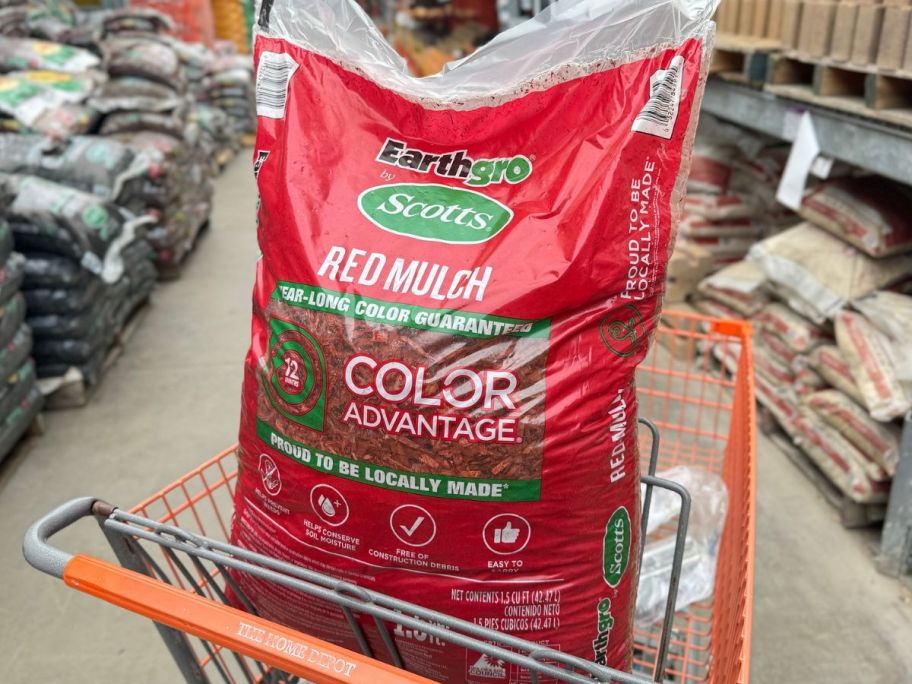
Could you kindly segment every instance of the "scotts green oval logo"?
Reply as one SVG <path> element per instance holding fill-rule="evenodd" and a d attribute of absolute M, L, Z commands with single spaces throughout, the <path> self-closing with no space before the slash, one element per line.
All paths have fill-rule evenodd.
<path fill-rule="evenodd" d="M 625 507 L 620 507 L 612 514 L 606 526 L 603 549 L 603 575 L 607 584 L 613 588 L 617 588 L 621 581 L 629 565 L 631 541 L 631 522 L 629 514 Z"/>
<path fill-rule="evenodd" d="M 478 192 L 436 184 L 396 184 L 375 187 L 363 192 L 359 198 L 359 208 L 366 217 L 381 229 L 394 233 L 422 240 L 456 244 L 475 244 L 487 241 L 502 231 L 513 218 L 513 212 L 506 206 Z"/>

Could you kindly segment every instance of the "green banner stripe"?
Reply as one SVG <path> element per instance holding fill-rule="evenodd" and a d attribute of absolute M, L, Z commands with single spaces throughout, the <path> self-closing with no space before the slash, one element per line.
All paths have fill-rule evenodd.
<path fill-rule="evenodd" d="M 349 293 L 342 293 L 318 287 L 280 281 L 272 296 L 285 304 L 372 322 L 476 338 L 490 338 L 506 335 L 520 337 L 548 337 L 550 333 L 550 319 L 524 320 L 450 309 L 434 309 L 398 303 L 393 303 Z"/>
<path fill-rule="evenodd" d="M 257 435 L 267 446 L 301 464 L 317 471 L 369 485 L 397 491 L 441 498 L 483 501 L 536 501 L 540 499 L 540 480 L 504 480 L 465 478 L 416 472 L 402 471 L 348 458 L 316 449 L 290 439 L 275 430 L 265 422 L 257 419 Z"/>

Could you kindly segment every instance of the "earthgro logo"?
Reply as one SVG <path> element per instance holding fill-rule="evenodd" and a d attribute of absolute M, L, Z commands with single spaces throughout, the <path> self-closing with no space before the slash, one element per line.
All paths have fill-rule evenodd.
<path fill-rule="evenodd" d="M 371 188 L 361 194 L 358 201 L 361 212 L 378 227 L 389 232 L 422 240 L 452 244 L 478 244 L 491 239 L 503 230 L 513 218 L 513 211 L 506 206 L 478 192 L 436 184 L 395 184 Z"/>
<path fill-rule="evenodd" d="M 436 154 L 410 147 L 404 141 L 388 138 L 376 159 L 380 163 L 398 167 L 424 174 L 434 174 L 442 178 L 460 180 L 467 185 L 475 187 L 483 187 L 493 184 L 507 183 L 513 185 L 523 182 L 533 173 L 532 161 L 524 155 L 517 155 L 513 157 L 475 159 L 469 156 L 465 150 Z"/>

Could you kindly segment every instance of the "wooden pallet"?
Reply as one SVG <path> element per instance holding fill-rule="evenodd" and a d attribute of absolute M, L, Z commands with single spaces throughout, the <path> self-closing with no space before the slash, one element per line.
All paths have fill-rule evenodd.
<path fill-rule="evenodd" d="M 886 504 L 864 504 L 853 501 L 837 488 L 809 457 L 793 443 L 790 437 L 783 431 L 765 408 L 758 406 L 758 426 L 764 433 L 812 483 L 820 493 L 837 511 L 842 525 L 849 530 L 869 526 L 883 521 L 886 513 Z"/>
<path fill-rule="evenodd" d="M 778 40 L 739 35 L 717 34 L 709 70 L 710 74 L 715 75 L 725 80 L 753 84 L 761 84 L 765 81 L 771 56 L 782 48 Z"/>
<path fill-rule="evenodd" d="M 46 396 L 44 409 L 49 410 L 62 410 L 82 407 L 89 403 L 106 375 L 120 357 L 151 308 L 150 298 L 146 297 L 133 311 L 121 329 L 116 333 L 113 344 L 107 353 L 98 374 L 98 380 L 93 383 L 88 382 L 81 372 L 74 368 L 62 377 L 47 379 L 40 381 L 46 388 L 52 388 Z"/>
<path fill-rule="evenodd" d="M 904 127 L 912 127 L 912 73 L 878 68 L 870 65 L 860 66 L 834 60 L 830 58 L 816 58 L 793 52 L 785 52 L 771 57 L 766 82 L 766 90 L 780 96 Z"/>

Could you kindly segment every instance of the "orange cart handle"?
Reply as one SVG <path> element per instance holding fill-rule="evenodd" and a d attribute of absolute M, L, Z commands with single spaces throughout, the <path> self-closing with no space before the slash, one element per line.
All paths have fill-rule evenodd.
<path fill-rule="evenodd" d="M 181 631 L 217 644 L 318 684 L 333 684 L 339 682 L 361 682 L 373 684 L 432 684 L 429 680 L 351 651 L 301 633 L 198 595 L 95 558 L 77 555 L 70 560 L 64 571 L 63 581 L 73 588 Z"/>
<path fill-rule="evenodd" d="M 332 684 L 340 682 L 362 682 L 366 684 L 432 684 L 432 681 L 310 636 L 105 561 L 83 555 L 73 555 L 47 544 L 50 537 L 82 518 L 90 516 L 97 507 L 112 508 L 90 497 L 85 497 L 65 503 L 35 523 L 28 531 L 23 542 L 23 551 L 27 561 L 38 570 L 60 578 L 71 587 L 181 631 L 222 646 L 318 684 Z"/>

